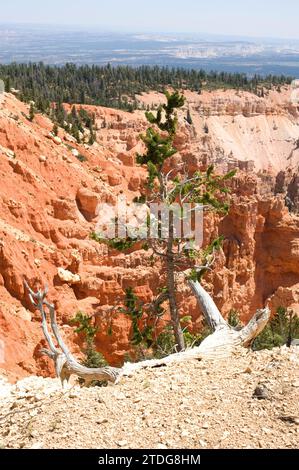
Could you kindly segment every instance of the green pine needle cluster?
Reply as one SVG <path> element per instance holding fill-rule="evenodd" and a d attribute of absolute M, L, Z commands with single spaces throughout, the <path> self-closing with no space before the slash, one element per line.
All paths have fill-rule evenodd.
<path fill-rule="evenodd" d="M 91 316 L 86 315 L 82 312 L 77 312 L 76 316 L 70 321 L 71 325 L 76 326 L 75 333 L 82 335 L 84 342 L 84 347 L 83 352 L 85 357 L 82 363 L 85 367 L 92 368 L 99 368 L 106 367 L 107 363 L 102 354 L 96 350 L 95 341 L 96 335 L 98 331 L 98 327 L 94 325 L 94 320 Z M 106 386 L 108 383 L 96 381 L 91 385 L 96 386 Z"/>
<path fill-rule="evenodd" d="M 141 321 L 144 315 L 143 311 L 143 307 L 138 298 L 135 294 L 133 288 L 127 288 L 126 290 L 125 303 L 125 308 L 121 311 L 130 317 L 132 322 L 132 327 L 131 344 L 135 347 L 139 347 L 143 342 L 148 348 L 152 341 L 152 328 L 147 325 L 143 324 L 146 323 Z"/>
<path fill-rule="evenodd" d="M 94 232 L 92 232 L 90 236 L 90 238 L 98 243 L 102 244 L 106 244 L 109 248 L 122 252 L 126 251 L 132 248 L 136 245 L 137 240 L 129 237 L 124 239 L 120 238 L 110 239 L 104 238 L 100 235 Z"/>

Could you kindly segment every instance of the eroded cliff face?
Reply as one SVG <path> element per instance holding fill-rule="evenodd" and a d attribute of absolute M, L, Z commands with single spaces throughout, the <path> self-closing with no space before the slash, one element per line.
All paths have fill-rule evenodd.
<path fill-rule="evenodd" d="M 183 141 L 190 151 L 190 139 L 192 143 L 193 153 L 201 156 L 206 153 L 216 164 L 221 165 L 224 161 L 229 162 L 234 166 L 239 165 L 241 169 L 260 171 L 266 170 L 275 174 L 282 170 L 295 167 L 297 170 L 299 159 L 299 147 L 297 142 L 299 135 L 299 107 L 292 103 L 292 92 L 290 87 L 282 87 L 280 91 L 268 91 L 262 99 L 248 92 L 230 90 L 196 93 L 187 91 L 185 93 L 187 100 L 185 115 L 188 107 L 192 120 L 192 126 L 185 126 L 190 138 Z M 140 97 L 140 101 L 147 105 L 160 102 L 164 99 L 157 93 Z"/>
<path fill-rule="evenodd" d="M 151 254 L 140 249 L 126 254 L 119 253 L 90 239 L 90 234 L 95 228 L 97 206 L 99 202 L 113 203 L 119 195 L 125 194 L 129 201 L 138 196 L 146 178 L 144 170 L 135 166 L 135 155 L 143 149 L 138 136 L 146 127 L 144 113 L 140 111 L 131 114 L 93 106 L 98 127 L 98 142 L 91 147 L 77 144 L 72 137 L 60 130 L 58 139 L 49 134 L 53 126 L 47 118 L 37 114 L 32 124 L 28 119 L 28 107 L 9 94 L 0 105 L 0 233 L 0 338 L 4 344 L 4 361 L 0 366 L 11 380 L 35 373 L 47 375 L 52 371 L 50 362 L 38 354 L 43 342 L 38 313 L 33 312 L 23 286 L 24 276 L 32 286 L 48 283 L 50 289 L 49 296 L 54 303 L 63 334 L 77 353 L 79 349 L 69 321 L 79 310 L 95 315 L 99 327 L 97 346 L 111 364 L 119 365 L 130 348 L 129 342 L 131 327 L 129 318 L 113 309 L 124 297 L 126 288 L 131 286 L 143 301 L 150 302 L 163 282 L 159 266 L 152 264 Z M 297 150 L 293 151 L 299 132 L 296 110 L 288 108 L 287 90 L 278 97 L 271 95 L 263 108 L 259 99 L 252 95 L 238 97 L 235 92 L 217 92 L 200 96 L 186 92 L 188 103 L 179 117 L 180 129 L 176 143 L 179 153 L 170 164 L 183 160 L 193 169 L 214 161 L 221 171 L 236 165 L 242 169 L 233 183 L 233 199 L 230 214 L 221 221 L 211 216 L 205 220 L 205 237 L 207 241 L 222 233 L 225 237 L 224 250 L 217 261 L 217 269 L 204 281 L 225 315 L 233 308 L 239 310 L 244 320 L 269 300 L 274 309 L 280 305 L 298 307 L 299 287 L 299 219 L 288 212 L 283 195 L 274 196 L 276 170 L 267 173 L 270 159 L 260 159 L 269 143 L 278 171 L 289 165 L 291 172 L 296 172 Z M 194 299 L 186 285 L 180 284 L 178 294 L 182 315 L 191 314 L 195 331 L 201 327 L 201 316 Z M 253 165 L 240 150 L 244 139 L 248 139 L 247 156 L 249 149 L 256 168 L 262 170 L 259 177 L 254 175 Z M 145 103 L 163 99 L 154 93 L 140 98 Z M 188 124 L 185 119 L 188 105 L 191 110 L 193 125 Z M 78 160 L 79 154 L 87 158 L 83 163 Z M 254 122 L 256 132 L 248 132 Z M 278 130 L 272 128 L 275 119 Z M 231 146 L 236 149 L 231 156 Z"/>

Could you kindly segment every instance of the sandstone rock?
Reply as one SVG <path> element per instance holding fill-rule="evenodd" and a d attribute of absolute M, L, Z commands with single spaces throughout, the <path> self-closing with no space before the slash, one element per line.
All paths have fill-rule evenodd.
<path fill-rule="evenodd" d="M 167 445 L 166 445 L 162 443 L 156 443 L 158 444 L 154 445 L 154 449 L 163 450 L 164 450 L 168 449 Z"/>
<path fill-rule="evenodd" d="M 97 214 L 97 209 L 99 202 L 99 198 L 97 194 L 86 188 L 80 188 L 77 193 L 76 200 L 77 198 L 78 206 L 80 211 L 84 216 L 87 220 L 91 220 L 95 218 Z"/>
<path fill-rule="evenodd" d="M 117 442 L 117 446 L 122 448 L 127 446 L 128 445 L 128 441 L 124 440 Z"/>
<path fill-rule="evenodd" d="M 135 164 L 135 159 L 134 155 L 130 155 L 129 153 L 119 153 L 117 157 L 123 164 L 124 165 L 129 167 L 133 167 Z"/>
<path fill-rule="evenodd" d="M 61 138 L 57 136 L 53 136 L 52 138 L 53 142 L 57 145 L 61 145 L 62 144 L 62 140 Z"/>
<path fill-rule="evenodd" d="M 99 420 L 97 422 L 98 425 L 106 424 L 110 421 L 106 418 Z"/>
<path fill-rule="evenodd" d="M 71 152 L 73 156 L 78 157 L 80 154 L 78 150 L 74 148 Z"/>
<path fill-rule="evenodd" d="M 81 219 L 83 220 L 83 218 L 78 209 L 78 207 L 75 200 L 73 199 L 65 198 L 67 199 L 59 199 L 52 202 L 53 207 L 54 211 L 54 216 L 56 219 L 63 220 L 70 220 L 77 221 Z"/>
<path fill-rule="evenodd" d="M 75 399 L 79 397 L 79 393 L 75 390 L 72 391 L 68 394 L 69 398 Z"/>
<path fill-rule="evenodd" d="M 115 174 L 111 175 L 113 174 L 109 175 L 108 174 L 108 179 L 110 186 L 115 187 L 113 186 L 118 186 L 122 183 L 122 179 L 120 175 Z"/>
<path fill-rule="evenodd" d="M 129 184 L 129 190 L 134 191 L 134 192 L 139 190 L 141 185 L 141 181 L 139 177 L 138 176 L 134 176 L 130 179 Z"/>
<path fill-rule="evenodd" d="M 79 284 L 81 282 L 81 278 L 78 274 L 74 274 L 69 271 L 62 268 L 58 268 L 58 275 L 61 281 L 65 282 L 71 285 Z"/>
<path fill-rule="evenodd" d="M 32 320 L 32 315 L 30 311 L 24 308 L 20 308 L 16 310 L 16 315 L 24 320 L 28 322 L 31 322 Z"/>
<path fill-rule="evenodd" d="M 265 400 L 269 399 L 269 391 L 265 385 L 261 384 L 255 388 L 253 395 L 253 397 L 258 399 L 261 400 Z"/>

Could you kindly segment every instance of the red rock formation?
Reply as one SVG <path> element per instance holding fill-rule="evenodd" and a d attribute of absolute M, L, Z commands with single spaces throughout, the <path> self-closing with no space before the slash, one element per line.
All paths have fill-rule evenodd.
<path fill-rule="evenodd" d="M 0 340 L 4 341 L 4 362 L 0 367 L 6 370 L 12 380 L 33 373 L 48 374 L 50 365 L 47 360 L 37 355 L 43 340 L 38 313 L 33 311 L 24 292 L 23 281 L 24 276 L 35 288 L 41 282 L 50 284 L 49 296 L 54 303 L 63 332 L 70 344 L 75 338 L 68 324 L 78 310 L 94 315 L 99 328 L 96 344 L 111 364 L 119 365 L 130 348 L 130 322 L 128 317 L 112 308 L 121 302 L 127 287 L 132 286 L 145 302 L 149 302 L 162 282 L 158 267 L 152 265 L 150 254 L 140 250 L 123 255 L 90 239 L 90 234 L 95 228 L 97 202 L 113 203 L 118 195 L 125 194 L 131 200 L 138 195 L 146 176 L 144 170 L 135 166 L 135 154 L 142 149 L 138 136 L 147 126 L 142 112 L 126 113 L 120 111 L 91 107 L 95 113 L 99 130 L 97 143 L 90 147 L 76 144 L 71 136 L 60 130 L 58 139 L 54 140 L 49 134 L 53 124 L 45 117 L 38 114 L 32 124 L 27 118 L 29 108 L 10 95 L 5 95 L 5 100 L 0 106 L 0 174 L 2 183 L 0 189 Z M 299 220 L 288 213 L 282 198 L 270 195 L 273 176 L 257 179 L 253 174 L 251 164 L 245 162 L 245 171 L 234 182 L 234 196 L 230 215 L 221 222 L 214 216 L 205 220 L 205 239 L 211 239 L 221 232 L 225 235 L 224 253 L 219 257 L 217 269 L 207 278 L 206 282 L 223 312 L 228 313 L 231 308 L 238 308 L 245 320 L 269 299 L 274 308 L 282 301 L 287 306 L 296 304 L 299 279 Z M 253 142 L 264 139 L 264 123 L 276 116 L 288 122 L 287 138 L 290 139 L 294 119 L 282 104 L 279 112 L 270 104 L 263 108 L 256 97 L 252 98 L 255 106 L 247 104 L 251 98 L 248 94 L 245 105 L 232 109 L 232 105 L 208 94 L 201 97 L 187 94 L 193 114 L 198 111 L 199 116 L 194 116 L 194 128 L 184 121 L 184 112 L 180 117 L 180 129 L 176 144 L 180 153 L 176 158 L 187 162 L 193 169 L 214 161 L 224 170 L 239 163 L 223 147 L 230 147 L 230 138 L 221 148 L 218 132 L 220 119 L 223 130 L 228 116 L 242 111 L 241 121 L 234 126 L 230 120 L 229 129 L 236 129 L 228 135 L 235 136 L 240 125 L 252 126 L 245 119 L 255 119 L 255 126 L 261 129 L 250 136 Z M 182 313 L 192 315 L 194 329 L 201 327 L 201 317 L 194 299 L 186 286 L 180 286 L 179 295 Z M 210 99 L 212 112 L 218 114 L 209 118 L 209 135 L 205 135 L 202 129 L 206 111 Z M 86 156 L 86 162 L 80 162 L 77 158 L 78 154 Z M 290 141 L 279 149 L 288 148 L 294 144 Z M 201 106 L 197 103 L 200 98 L 206 103 Z M 80 349 L 73 343 L 76 352 Z M 213 124 L 214 117 L 219 124 Z M 268 189 L 261 193 L 261 187 Z"/>

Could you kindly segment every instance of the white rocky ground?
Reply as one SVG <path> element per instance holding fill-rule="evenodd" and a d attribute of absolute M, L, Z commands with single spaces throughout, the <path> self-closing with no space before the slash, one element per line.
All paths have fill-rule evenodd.
<path fill-rule="evenodd" d="M 63 391 L 58 380 L 30 377 L 10 386 L 4 379 L 0 379 L 0 448 L 161 448 L 297 448 L 299 441 L 299 348 L 289 349 L 285 348 L 255 353 L 243 350 L 230 359 L 214 362 L 195 362 L 142 371 L 130 378 L 123 378 L 119 385 L 105 388 L 81 388 L 76 385 Z M 254 393 L 258 385 L 262 391 L 263 399 L 254 398 Z"/>

